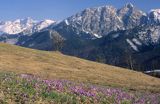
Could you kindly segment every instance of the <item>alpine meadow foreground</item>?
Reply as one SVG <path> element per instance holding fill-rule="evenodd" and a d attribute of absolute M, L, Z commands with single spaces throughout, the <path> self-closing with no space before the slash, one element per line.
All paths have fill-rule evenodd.
<path fill-rule="evenodd" d="M 156 92 L 156 91 L 160 92 L 160 79 L 156 78 L 143 74 L 143 73 L 130 70 L 112 66 L 104 64 L 102 64 L 78 58 L 64 55 L 58 52 L 52 52 L 42 51 L 24 48 L 22 47 L 0 43 L 0 70 L 3 71 L 10 71 L 18 73 L 28 73 L 40 76 L 45 78 L 52 79 L 54 78 L 71 80 L 81 82 L 89 82 L 95 84 L 106 85 L 111 86 L 128 88 L 129 89 L 144 90 Z"/>
<path fill-rule="evenodd" d="M 160 102 L 160 94 L 146 93 L 135 92 L 131 92 L 127 90 L 123 90 L 119 88 L 114 88 L 103 86 L 94 85 L 81 83 L 76 83 L 71 81 L 65 80 L 53 80 L 43 79 L 30 74 L 22 74 L 16 75 L 13 73 L 2 73 L 1 71 L 0 76 L 0 86 L 1 90 L 0 97 L 0 103 L 3 104 L 7 103 L 12 104 L 65 104 L 114 104 L 159 104 Z"/>

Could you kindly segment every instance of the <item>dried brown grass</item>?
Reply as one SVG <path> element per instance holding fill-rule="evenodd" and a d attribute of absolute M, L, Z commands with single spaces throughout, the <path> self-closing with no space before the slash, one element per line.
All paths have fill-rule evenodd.
<path fill-rule="evenodd" d="M 0 43 L 0 70 L 3 71 L 12 71 L 18 73 L 28 73 L 35 74 L 41 76 L 45 78 L 55 78 L 72 80 L 76 81 L 93 83 L 103 85 L 113 86 L 117 87 L 121 87 L 129 89 L 147 91 L 156 91 L 160 92 L 160 79 L 149 76 L 142 73 L 129 70 L 122 68 L 112 66 L 98 63 L 78 58 L 65 55 L 62 54 L 58 52 L 49 52 L 30 49 L 20 47 L 6 44 Z"/>

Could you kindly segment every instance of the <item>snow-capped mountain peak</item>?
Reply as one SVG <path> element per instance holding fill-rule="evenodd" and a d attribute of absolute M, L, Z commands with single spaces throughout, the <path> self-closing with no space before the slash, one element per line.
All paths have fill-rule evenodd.
<path fill-rule="evenodd" d="M 42 21 L 35 25 L 33 29 L 37 31 L 39 31 L 45 28 L 54 23 L 55 23 L 55 21 L 47 19 L 43 21 Z"/>
<path fill-rule="evenodd" d="M 143 18 L 147 15 L 145 12 L 143 12 L 135 7 L 130 3 L 125 4 L 122 8 L 118 9 L 112 6 L 106 6 L 108 5 L 98 7 L 88 8 L 70 17 L 61 22 L 64 22 L 60 25 L 65 25 L 71 28 L 75 31 L 75 34 L 79 35 L 80 32 L 82 32 L 86 34 L 90 34 L 90 37 L 93 39 L 102 37 L 113 31 L 129 29 L 133 28 L 136 26 L 140 25 L 143 21 L 142 22 Z"/>
<path fill-rule="evenodd" d="M 160 9 L 152 9 L 150 12 L 150 17 L 154 19 L 156 21 L 160 22 Z"/>
<path fill-rule="evenodd" d="M 38 22 L 38 21 L 31 19 L 33 18 L 28 17 L 24 19 L 17 19 L 13 21 L 8 21 L 0 22 L 0 34 L 15 34 L 22 33 L 22 32 L 26 34 L 30 34 L 37 31 L 41 31 L 40 30 L 45 28 L 54 23 L 55 21 L 50 20 L 46 20 Z"/>

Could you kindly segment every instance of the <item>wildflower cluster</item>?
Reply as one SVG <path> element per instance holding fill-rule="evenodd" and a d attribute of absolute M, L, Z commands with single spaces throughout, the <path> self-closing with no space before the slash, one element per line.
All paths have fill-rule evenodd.
<path fill-rule="evenodd" d="M 40 78 L 33 75 L 27 74 L 23 74 L 17 75 L 10 73 L 9 74 L 3 73 L 4 74 L 0 74 L 0 103 L 12 103 L 35 104 L 39 103 L 50 104 L 59 104 L 63 103 L 70 104 L 91 104 L 89 103 L 96 104 L 160 104 L 160 94 L 142 93 L 131 92 L 122 90 L 123 89 L 116 88 L 112 88 L 104 86 L 92 85 L 90 84 L 78 83 L 66 80 L 49 80 Z"/>

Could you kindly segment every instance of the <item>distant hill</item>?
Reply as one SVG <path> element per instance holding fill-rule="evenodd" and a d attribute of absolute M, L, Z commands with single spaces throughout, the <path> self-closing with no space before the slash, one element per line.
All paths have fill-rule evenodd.
<path fill-rule="evenodd" d="M 41 76 L 45 78 L 50 78 L 65 79 L 83 82 L 104 85 L 119 87 L 127 88 L 128 89 L 141 90 L 152 91 L 156 91 L 160 92 L 160 79 L 155 78 L 144 74 L 143 73 L 112 66 L 98 63 L 78 58 L 65 55 L 62 54 L 58 52 L 52 52 L 42 51 L 24 48 L 16 46 L 4 44 L 0 43 L 0 70 L 3 71 L 12 71 L 18 73 L 26 73 L 35 74 Z"/>

